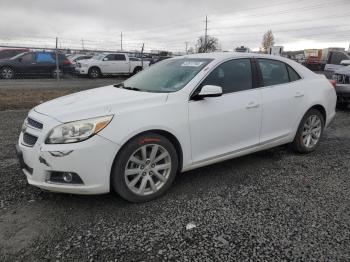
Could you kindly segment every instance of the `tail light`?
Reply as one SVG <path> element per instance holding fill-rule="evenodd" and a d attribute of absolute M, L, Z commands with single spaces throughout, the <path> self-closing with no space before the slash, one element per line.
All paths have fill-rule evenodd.
<path fill-rule="evenodd" d="M 64 59 L 63 64 L 64 65 L 71 65 L 72 64 L 70 60 L 66 59 Z"/>
<path fill-rule="evenodd" d="M 336 80 L 332 79 L 333 80 L 329 80 L 331 84 L 332 84 L 335 89 L 336 87 L 336 82 L 337 84 Z"/>

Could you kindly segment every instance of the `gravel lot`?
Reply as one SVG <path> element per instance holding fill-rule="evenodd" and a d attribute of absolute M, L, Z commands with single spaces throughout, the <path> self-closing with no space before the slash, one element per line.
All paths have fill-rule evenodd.
<path fill-rule="evenodd" d="M 309 155 L 295 155 L 286 146 L 217 164 L 179 175 L 169 193 L 157 200 L 142 204 L 129 204 L 114 194 L 95 196 L 78 196 L 48 193 L 27 185 L 25 179 L 19 172 L 14 149 L 20 127 L 26 115 L 26 110 L 0 111 L 0 148 L 0 256 L 2 261 L 64 260 L 97 261 L 160 261 L 164 260 L 199 261 L 295 260 L 302 261 L 350 261 L 350 110 L 338 112 L 335 120 L 327 131 L 317 151 Z M 188 223 L 193 223 L 196 227 L 186 231 Z"/>
<path fill-rule="evenodd" d="M 67 79 L 63 79 L 59 81 L 52 79 L 27 79 L 5 80 L 0 80 L 0 110 L 17 109 L 26 109 L 31 108 L 40 103 L 65 95 L 84 90 L 104 86 L 115 84 L 124 81 L 125 77 L 107 77 L 99 79 L 77 78 Z"/>

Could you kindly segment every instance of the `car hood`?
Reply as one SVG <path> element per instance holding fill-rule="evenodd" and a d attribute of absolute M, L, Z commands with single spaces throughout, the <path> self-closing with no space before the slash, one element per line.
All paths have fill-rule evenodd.
<path fill-rule="evenodd" d="M 37 112 L 52 117 L 61 122 L 66 122 L 114 114 L 121 114 L 127 111 L 142 110 L 150 106 L 156 106 L 165 103 L 167 98 L 168 94 L 164 93 L 158 93 L 142 92 L 123 89 L 112 86 L 107 86 L 105 87 L 97 88 L 61 97 L 41 104 L 33 109 Z"/>
<path fill-rule="evenodd" d="M 336 74 L 341 74 L 350 75 L 350 66 L 346 66 L 344 67 L 343 67 L 335 71 Z"/>
<path fill-rule="evenodd" d="M 92 59 L 83 59 L 76 62 L 79 62 L 77 63 L 85 64 L 89 64 L 97 62 L 100 62 L 100 60 Z"/>

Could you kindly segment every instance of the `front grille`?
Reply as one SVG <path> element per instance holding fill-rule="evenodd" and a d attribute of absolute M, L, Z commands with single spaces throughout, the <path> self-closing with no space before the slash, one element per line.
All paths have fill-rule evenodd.
<path fill-rule="evenodd" d="M 34 146 L 37 141 L 38 137 L 35 136 L 28 133 L 24 133 L 23 136 L 23 141 L 24 145 L 29 146 Z"/>
<path fill-rule="evenodd" d="M 30 126 L 37 129 L 41 129 L 43 128 L 43 124 L 29 117 L 28 116 L 27 121 L 28 126 Z"/>
<path fill-rule="evenodd" d="M 336 76 L 338 77 L 336 79 L 338 84 L 350 84 L 350 76 L 348 75 L 337 74 Z"/>

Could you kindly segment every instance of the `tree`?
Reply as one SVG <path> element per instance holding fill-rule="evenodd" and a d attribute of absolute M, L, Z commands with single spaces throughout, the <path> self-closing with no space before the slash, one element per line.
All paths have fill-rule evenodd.
<path fill-rule="evenodd" d="M 208 36 L 207 37 L 206 42 L 205 40 L 205 36 L 200 36 L 197 43 L 197 52 L 200 53 L 213 52 L 217 50 L 218 48 L 218 39 L 214 37 Z"/>
<path fill-rule="evenodd" d="M 273 46 L 275 42 L 274 40 L 274 36 L 271 30 L 269 30 L 264 34 L 262 44 L 262 51 L 265 53 L 267 53 L 269 49 L 269 48 Z"/>

